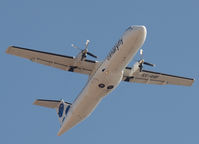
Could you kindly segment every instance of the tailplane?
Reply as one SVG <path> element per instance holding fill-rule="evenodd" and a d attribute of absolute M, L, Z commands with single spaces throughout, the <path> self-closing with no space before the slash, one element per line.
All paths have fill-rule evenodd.
<path fill-rule="evenodd" d="M 61 125 L 62 125 L 62 124 L 64 121 L 70 108 L 72 104 L 67 102 L 65 102 L 62 100 L 50 100 L 38 99 L 32 104 L 45 107 L 49 108 L 53 108 L 56 109 L 59 120 Z"/>

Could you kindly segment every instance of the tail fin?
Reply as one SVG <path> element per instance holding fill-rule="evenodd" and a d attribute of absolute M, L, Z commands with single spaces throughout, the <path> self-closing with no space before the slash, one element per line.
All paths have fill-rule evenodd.
<path fill-rule="evenodd" d="M 63 123 L 68 112 L 72 104 L 67 102 L 65 102 L 62 100 L 49 100 L 39 99 L 37 100 L 32 104 L 45 107 L 50 108 L 55 108 L 57 112 L 61 126 L 62 124 Z"/>

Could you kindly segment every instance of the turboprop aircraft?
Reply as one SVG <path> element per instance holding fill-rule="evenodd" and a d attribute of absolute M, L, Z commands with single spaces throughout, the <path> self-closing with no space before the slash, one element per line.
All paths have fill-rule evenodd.
<path fill-rule="evenodd" d="M 155 66 L 153 64 L 146 62 L 142 59 L 138 61 L 131 67 L 127 67 L 127 66 L 137 52 L 142 46 L 145 40 L 146 36 L 146 30 L 145 26 L 130 26 L 124 33 L 120 39 L 116 43 L 104 61 L 95 61 L 86 59 L 88 55 L 92 57 L 97 58 L 98 57 L 88 51 L 89 40 L 86 41 L 86 47 L 75 57 L 68 56 L 64 55 L 56 54 L 23 48 L 15 46 L 10 46 L 6 51 L 7 53 L 29 59 L 31 61 L 50 66 L 67 71 L 80 73 L 88 75 L 88 81 L 87 83 L 73 103 L 64 102 L 63 100 L 51 100 L 37 99 L 33 104 L 49 108 L 55 108 L 57 112 L 61 126 L 57 136 L 59 136 L 77 124 L 81 121 L 88 117 L 98 104 L 103 98 L 105 96 L 112 91 L 118 86 L 121 81 L 136 83 L 154 84 L 163 85 L 167 84 L 178 85 L 191 86 L 195 79 L 177 76 L 150 71 L 143 69 L 143 65 Z M 142 56 L 142 48 L 140 53 Z M 76 46 L 72 45 L 73 47 L 77 48 Z"/>

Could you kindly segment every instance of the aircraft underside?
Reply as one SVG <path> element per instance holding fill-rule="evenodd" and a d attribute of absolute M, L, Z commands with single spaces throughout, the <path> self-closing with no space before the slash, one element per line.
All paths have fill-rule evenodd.
<path fill-rule="evenodd" d="M 22 57 L 38 63 L 53 67 L 67 71 L 71 72 L 75 72 L 90 75 L 87 83 L 73 103 L 64 102 L 63 100 L 47 100 L 39 99 L 34 102 L 35 105 L 37 105 L 56 109 L 61 125 L 58 135 L 62 134 L 83 120 L 90 115 L 102 98 L 115 89 L 119 84 L 122 81 L 134 83 L 157 84 L 161 85 L 170 84 L 178 85 L 191 86 L 195 79 L 177 76 L 155 72 L 151 71 L 143 70 L 143 65 L 155 66 L 153 64 L 146 62 L 142 59 L 135 63 L 133 67 L 127 67 L 128 64 L 132 59 L 140 48 L 144 43 L 146 36 L 146 28 L 143 26 L 130 26 L 124 33 L 122 37 L 119 39 L 103 62 L 94 61 L 86 59 L 87 55 L 97 58 L 98 57 L 88 51 L 89 40 L 86 41 L 86 47 L 75 57 L 68 56 L 57 54 L 50 53 L 46 52 L 13 46 L 11 46 L 7 49 L 6 53 Z M 79 48 L 73 45 L 72 46 L 78 49 Z"/>

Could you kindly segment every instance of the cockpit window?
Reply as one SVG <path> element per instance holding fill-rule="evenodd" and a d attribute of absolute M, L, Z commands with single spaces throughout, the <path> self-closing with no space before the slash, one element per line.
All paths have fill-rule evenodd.
<path fill-rule="evenodd" d="M 131 26 L 127 28 L 126 31 L 130 31 L 133 30 L 133 27 Z"/>

